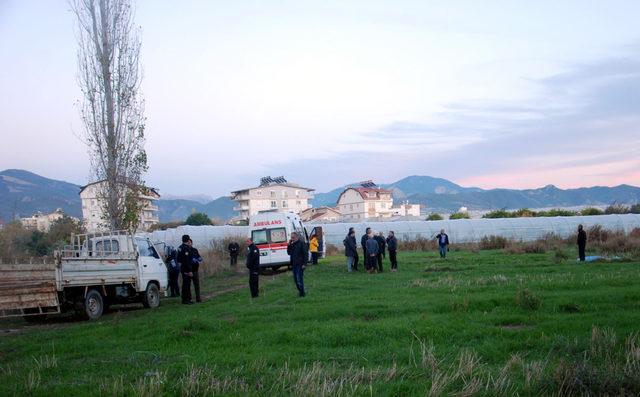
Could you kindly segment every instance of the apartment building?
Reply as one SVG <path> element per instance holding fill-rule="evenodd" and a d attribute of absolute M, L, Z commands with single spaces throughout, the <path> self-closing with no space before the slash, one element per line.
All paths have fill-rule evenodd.
<path fill-rule="evenodd" d="M 43 232 L 48 232 L 53 224 L 57 221 L 66 216 L 64 212 L 60 207 L 53 212 L 48 214 L 44 214 L 40 212 L 34 214 L 30 217 L 21 218 L 20 221 L 24 228 L 30 230 L 37 230 Z M 70 217 L 76 221 L 78 221 L 76 218 Z"/>
<path fill-rule="evenodd" d="M 90 233 L 95 232 L 102 231 L 108 228 L 104 223 L 103 208 L 101 201 L 100 193 L 105 187 L 105 181 L 98 181 L 82 187 L 80 194 L 82 204 L 83 220 L 86 231 Z M 158 211 L 159 209 L 155 202 L 161 197 L 157 190 L 152 188 L 148 188 L 145 193 L 141 194 L 139 198 L 142 204 L 139 216 L 139 223 L 137 231 L 148 231 L 151 226 L 159 223 Z"/>
<path fill-rule="evenodd" d="M 301 220 L 304 222 L 318 221 L 325 222 L 337 222 L 341 220 L 342 216 L 341 212 L 335 208 L 324 206 L 315 208 L 310 208 L 303 210 L 300 214 Z"/>
<path fill-rule="evenodd" d="M 357 186 L 346 188 L 340 195 L 337 202 L 337 209 L 342 213 L 342 220 L 346 222 L 362 220 L 370 218 L 390 218 L 393 214 L 392 208 L 393 204 L 392 191 L 375 186 L 370 180 Z"/>
<path fill-rule="evenodd" d="M 231 198 L 238 203 L 233 209 L 238 212 L 238 219 L 247 219 L 261 211 L 273 210 L 280 212 L 286 212 L 291 211 L 298 214 L 310 207 L 309 200 L 313 198 L 314 189 L 303 187 L 297 184 L 289 182 L 282 176 L 274 178 L 268 176 L 261 178 L 259 186 L 238 190 L 231 193 Z"/>

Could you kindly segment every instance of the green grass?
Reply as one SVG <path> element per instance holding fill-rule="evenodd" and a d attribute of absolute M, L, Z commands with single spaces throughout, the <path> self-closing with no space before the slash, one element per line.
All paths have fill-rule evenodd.
<path fill-rule="evenodd" d="M 43 395 L 213 395 L 421 395 L 458 394 L 463 395 L 640 394 L 640 263 L 634 262 L 577 264 L 573 261 L 554 262 L 553 254 L 508 255 L 500 251 L 483 251 L 479 253 L 451 252 L 447 260 L 440 260 L 435 253 L 399 253 L 399 271 L 379 274 L 346 274 L 343 256 L 331 257 L 304 273 L 309 296 L 297 298 L 291 274 L 261 278 L 261 298 L 250 300 L 248 288 L 211 298 L 203 304 L 186 307 L 166 298 L 158 310 L 139 310 L 110 314 L 95 322 L 54 323 L 0 336 L 0 395 L 24 394 Z M 206 280 L 208 290 L 222 290 L 244 280 L 229 275 Z"/>

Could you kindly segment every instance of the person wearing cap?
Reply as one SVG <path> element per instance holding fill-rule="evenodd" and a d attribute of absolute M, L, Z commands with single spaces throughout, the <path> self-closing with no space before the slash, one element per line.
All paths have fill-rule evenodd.
<path fill-rule="evenodd" d="M 247 247 L 246 266 L 249 271 L 249 283 L 251 295 L 252 299 L 258 297 L 259 291 L 259 278 L 260 256 L 260 252 L 258 247 L 253 242 L 252 238 L 248 238 L 246 241 Z"/>
<path fill-rule="evenodd" d="M 192 268 L 192 250 L 189 245 L 190 237 L 189 235 L 182 235 L 182 244 L 178 247 L 177 260 L 180 266 L 182 277 L 182 290 L 181 292 L 182 304 L 193 304 L 191 293 L 191 283 L 193 275 Z"/>

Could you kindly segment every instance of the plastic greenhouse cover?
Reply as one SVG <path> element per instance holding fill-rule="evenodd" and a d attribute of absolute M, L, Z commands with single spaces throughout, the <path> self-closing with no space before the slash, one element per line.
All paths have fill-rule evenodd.
<path fill-rule="evenodd" d="M 635 228 L 640 228 L 640 215 L 636 214 L 616 215 L 524 218 L 484 219 L 469 219 L 434 221 L 414 221 L 343 223 L 317 224 L 309 223 L 305 225 L 309 232 L 315 226 L 322 226 L 325 236 L 325 242 L 342 248 L 342 242 L 350 226 L 355 228 L 358 244 L 368 225 L 376 232 L 382 231 L 386 235 L 393 230 L 400 241 L 420 238 L 433 239 L 443 228 L 449 236 L 451 243 L 460 243 L 477 242 L 484 236 L 495 235 L 518 241 L 532 241 L 543 237 L 550 232 L 565 238 L 575 235 L 580 223 L 587 229 L 597 224 L 608 230 L 620 230 L 628 233 Z M 226 226 L 183 226 L 173 229 L 151 232 L 150 236 L 153 241 L 162 241 L 174 246 L 181 244 L 181 235 L 189 234 L 198 250 L 211 248 L 212 241 L 230 237 L 243 241 L 249 234 L 249 226 Z"/>

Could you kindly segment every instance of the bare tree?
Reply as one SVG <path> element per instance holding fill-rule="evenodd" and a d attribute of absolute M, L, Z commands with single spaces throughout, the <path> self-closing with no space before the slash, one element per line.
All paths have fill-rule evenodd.
<path fill-rule="evenodd" d="M 84 126 L 84 137 L 89 149 L 92 177 L 105 181 L 99 195 L 106 225 L 113 229 L 136 228 L 141 203 L 137 196 L 145 190 L 142 175 L 147 169 L 147 161 L 144 149 L 144 103 L 139 94 L 141 79 L 140 54 L 141 42 L 138 28 L 134 24 L 131 0 L 69 0 L 72 9 L 77 18 L 78 62 L 78 80 L 83 96 L 80 106 L 80 113 Z"/>

